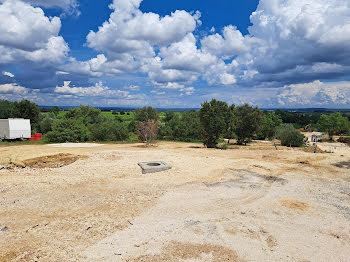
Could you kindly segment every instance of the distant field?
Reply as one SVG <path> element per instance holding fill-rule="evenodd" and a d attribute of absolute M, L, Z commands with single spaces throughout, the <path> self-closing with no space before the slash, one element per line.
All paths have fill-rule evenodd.
<path fill-rule="evenodd" d="M 109 111 L 110 112 L 101 112 L 102 115 L 110 119 L 115 119 L 117 117 L 123 120 L 124 121 L 132 121 L 134 118 L 134 112 L 129 112 L 129 114 L 128 116 L 126 112 L 124 115 L 119 114 L 121 113 L 120 112 L 116 112 L 114 115 L 113 113 Z M 58 115 L 60 117 L 64 116 L 65 115 L 67 111 L 60 111 Z"/>
<path fill-rule="evenodd" d="M 115 119 L 117 117 L 123 120 L 124 121 L 132 121 L 134 118 L 134 112 L 128 112 L 131 114 L 129 115 L 128 116 L 126 112 L 124 115 L 119 114 L 121 113 L 119 112 L 118 112 L 115 114 L 114 114 L 111 112 L 102 112 L 102 115 L 106 117 L 111 119 Z"/>

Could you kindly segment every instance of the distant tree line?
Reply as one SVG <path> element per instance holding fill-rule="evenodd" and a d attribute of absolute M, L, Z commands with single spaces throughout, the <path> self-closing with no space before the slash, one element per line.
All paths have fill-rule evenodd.
<path fill-rule="evenodd" d="M 215 147 L 224 139 L 235 140 L 237 144 L 247 144 L 253 139 L 263 140 L 276 138 L 281 140 L 282 145 L 291 146 L 299 146 L 303 145 L 304 136 L 294 128 L 300 126 L 312 124 L 322 131 L 328 133 L 331 139 L 334 135 L 350 135 L 350 122 L 347 117 L 338 112 L 331 114 L 308 113 L 304 114 L 295 113 L 278 110 L 274 112 L 262 111 L 257 107 L 253 107 L 247 104 L 239 106 L 229 105 L 225 102 L 213 99 L 209 102 L 202 103 L 200 110 L 181 112 L 168 111 L 160 114 L 155 108 L 149 107 L 138 108 L 132 113 L 123 111 L 119 112 L 114 111 L 110 112 L 110 118 L 105 116 L 100 110 L 89 106 L 82 106 L 62 112 L 58 107 L 41 110 L 36 104 L 26 100 L 18 102 L 11 102 L 4 100 L 0 100 L 0 118 L 25 118 L 31 120 L 33 132 L 40 132 L 44 134 L 44 139 L 48 142 L 72 142 L 95 141 L 126 141 L 131 138 L 150 143 L 157 139 L 180 141 L 201 141 L 209 148 Z"/>

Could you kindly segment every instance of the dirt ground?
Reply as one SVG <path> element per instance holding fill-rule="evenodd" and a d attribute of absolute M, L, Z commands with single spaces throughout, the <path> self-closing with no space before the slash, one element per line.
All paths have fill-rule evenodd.
<path fill-rule="evenodd" d="M 234 146 L 227 150 L 205 149 L 199 144 L 162 142 L 156 146 L 147 148 L 140 144 L 109 144 L 92 147 L 34 145 L 0 146 L 0 262 L 17 261 L 148 261 L 296 261 L 300 262 L 313 261 L 350 261 L 350 148 L 340 144 L 319 144 L 319 148 L 328 153 L 316 154 L 299 149 L 279 147 L 277 152 L 272 144 L 254 143 L 246 147 Z M 172 166 L 172 170 L 143 175 L 137 162 L 164 161 Z"/>

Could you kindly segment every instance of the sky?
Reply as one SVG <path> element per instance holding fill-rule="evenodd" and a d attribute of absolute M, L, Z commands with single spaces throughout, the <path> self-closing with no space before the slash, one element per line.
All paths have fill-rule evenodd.
<path fill-rule="evenodd" d="M 160 108 L 181 108 L 200 107 L 201 103 L 214 98 L 238 105 L 246 103 L 264 108 L 350 108 L 350 0 L 185 0 L 172 1 L 154 0 L 0 0 L 0 99 L 14 100 L 28 99 L 41 105 L 77 106 L 81 104 L 104 107 L 135 107 L 148 105 Z"/>

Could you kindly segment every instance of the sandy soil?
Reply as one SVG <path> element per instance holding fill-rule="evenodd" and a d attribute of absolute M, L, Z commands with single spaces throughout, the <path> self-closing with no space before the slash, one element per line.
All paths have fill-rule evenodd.
<path fill-rule="evenodd" d="M 197 144 L 163 142 L 154 147 L 146 148 L 140 144 L 124 145 L 103 145 L 96 147 L 52 147 L 44 145 L 12 146 L 0 147 L 0 261 L 203 261 L 350 261 L 350 151 L 350 147 L 325 144 L 318 147 L 325 150 L 334 146 L 333 153 L 313 154 L 303 150 L 279 147 L 277 152 L 271 144 L 255 143 L 247 147 L 234 147 L 228 150 L 206 149 Z M 165 161 L 174 168 L 165 172 L 143 175 L 137 163 L 147 161 Z M 54 159 L 62 162 L 52 165 Z M 18 167 L 10 163 L 22 163 Z"/>

